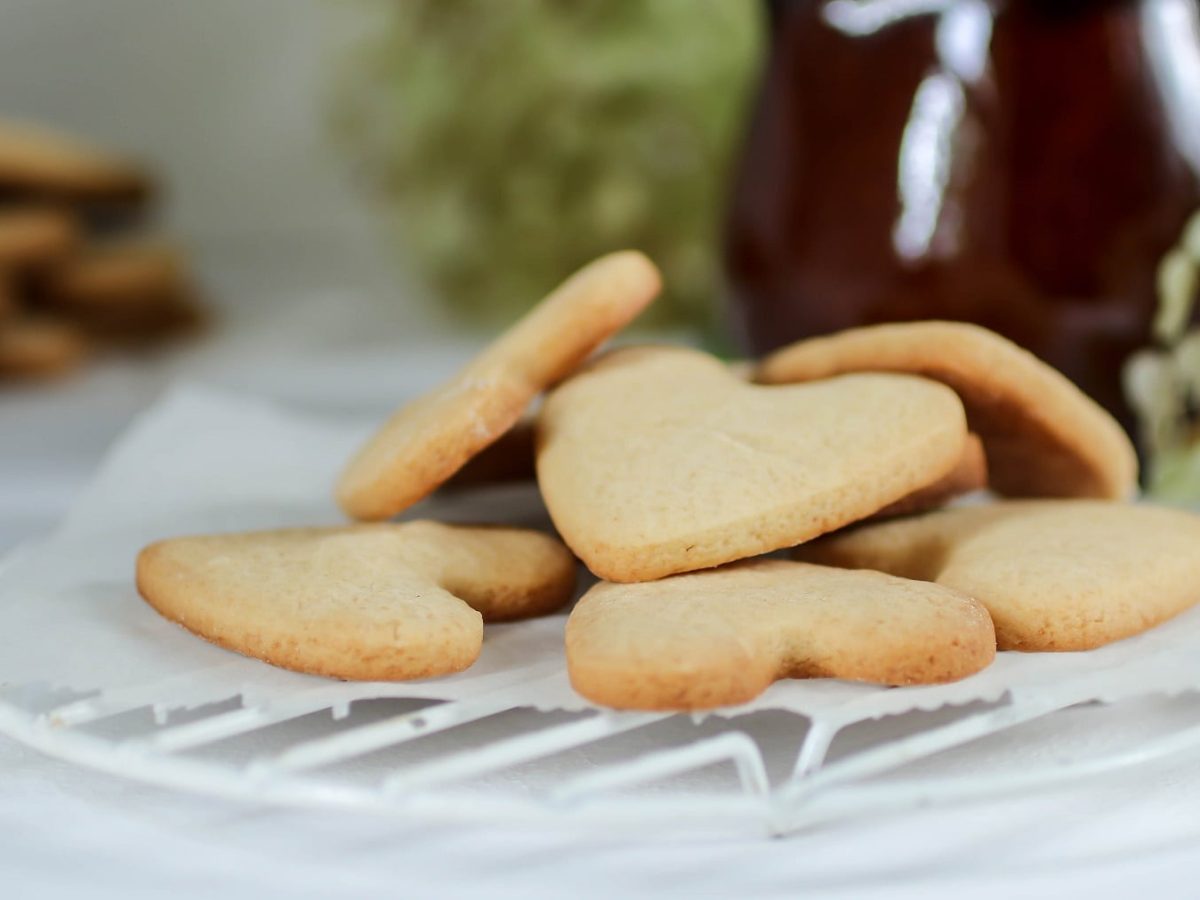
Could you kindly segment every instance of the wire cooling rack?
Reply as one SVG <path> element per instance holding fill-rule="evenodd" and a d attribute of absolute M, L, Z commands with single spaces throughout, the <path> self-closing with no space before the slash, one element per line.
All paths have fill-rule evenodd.
<path fill-rule="evenodd" d="M 842 819 L 1040 789 L 1127 768 L 1200 746 L 1200 725 L 1140 736 L 1134 745 L 1076 754 L 1056 742 L 1036 765 L 967 767 L 937 761 L 971 742 L 985 741 L 1061 711 L 1068 704 L 1008 699 L 872 720 L 808 718 L 784 710 L 729 717 L 607 712 L 541 712 L 519 706 L 523 685 L 545 674 L 527 670 L 473 699 L 445 702 L 405 698 L 403 685 L 327 684 L 246 706 L 237 698 L 188 710 L 145 703 L 147 695 L 162 696 L 162 684 L 80 696 L 31 684 L 0 693 L 0 731 L 41 751 L 89 767 L 163 786 L 273 804 L 333 807 L 451 819 L 522 821 L 552 819 L 588 826 L 783 835 Z M 1099 705 L 1089 713 L 1094 728 L 1102 730 L 1113 708 Z"/>

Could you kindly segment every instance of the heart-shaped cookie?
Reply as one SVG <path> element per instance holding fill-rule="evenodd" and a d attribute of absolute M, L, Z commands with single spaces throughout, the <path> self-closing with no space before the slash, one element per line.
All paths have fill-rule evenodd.
<path fill-rule="evenodd" d="M 1014 496 L 1128 498 L 1137 487 L 1137 459 L 1130 440 L 1114 419 L 1059 372 L 1001 336 L 978 326 L 955 322 L 927 321 L 864 327 L 796 343 L 769 356 L 760 366 L 755 380 L 771 384 L 805 382 L 851 372 L 900 372 L 920 375 L 946 383 L 962 396 L 971 429 L 981 436 L 988 461 L 990 485 L 999 493 Z"/>
<path fill-rule="evenodd" d="M 655 266 L 641 253 L 625 251 L 601 258 L 574 274 L 448 382 L 397 411 L 347 466 L 337 486 L 337 500 L 347 514 L 359 520 L 387 519 L 427 496 L 457 472 L 464 464 L 514 426 L 533 398 L 574 370 L 593 350 L 635 318 L 658 293 L 661 279 Z"/>
<path fill-rule="evenodd" d="M 853 568 L 871 568 L 905 577 L 935 581 L 975 597 L 987 607 L 993 619 L 1000 649 L 1035 651 L 1086 650 L 1142 632 L 1200 601 L 1200 516 L 1165 508 L 1098 501 L 1015 501 L 945 510 L 907 519 L 852 528 L 797 549 L 798 556 L 809 561 Z"/>
<path fill-rule="evenodd" d="M 683 348 L 641 347 L 614 352 L 561 385 L 546 400 L 538 421 L 538 481 L 552 519 L 565 541 L 596 575 L 611 581 L 641 581 L 708 567 L 794 545 L 864 517 L 945 475 L 961 458 L 966 433 L 963 409 L 956 395 L 943 385 L 910 376 L 856 375 L 800 386 L 768 387 L 745 384 L 714 357 Z"/>
<path fill-rule="evenodd" d="M 575 560 L 558 541 L 542 533 L 508 528 L 456 527 L 424 520 L 399 524 L 285 530 L 169 539 L 144 548 L 137 560 L 137 582 L 140 593 L 159 613 L 214 643 L 287 669 L 354 680 L 406 680 L 456 672 L 470 666 L 480 652 L 484 623 L 544 614 L 562 606 L 571 598 L 576 577 Z"/>
<path fill-rule="evenodd" d="M 960 458 L 951 470 L 932 484 L 919 489 L 882 509 L 872 516 L 870 520 L 913 514 L 939 508 L 956 498 L 966 494 L 985 489 L 988 483 L 986 458 L 979 437 L 973 433 L 968 433 Z"/>
<path fill-rule="evenodd" d="M 587 699 L 611 707 L 658 710 L 693 710 L 747 702 L 781 678 L 832 677 L 895 685 L 935 683 L 961 679 L 987 666 L 995 656 L 995 638 L 987 611 L 970 597 L 945 587 L 868 571 L 853 571 L 775 560 L 757 560 L 647 583 L 624 585 L 601 583 L 589 590 L 573 610 L 566 628 L 567 663 L 572 685 Z"/>

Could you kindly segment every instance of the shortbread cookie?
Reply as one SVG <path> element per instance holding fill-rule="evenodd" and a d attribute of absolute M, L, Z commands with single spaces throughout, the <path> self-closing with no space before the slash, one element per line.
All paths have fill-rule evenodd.
<path fill-rule="evenodd" d="M 351 461 L 337 487 L 337 499 L 346 512 L 356 519 L 375 520 L 391 517 L 434 491 L 473 457 L 511 428 L 536 395 L 566 376 L 599 345 L 630 322 L 660 290 L 660 275 L 652 263 L 640 253 L 628 251 L 605 256 L 576 273 L 448 382 L 433 392 L 401 408 Z"/>
<path fill-rule="evenodd" d="M 964 444 L 963 453 L 953 469 L 944 476 L 927 487 L 921 488 L 876 513 L 872 519 L 909 515 L 939 508 L 955 498 L 987 487 L 987 463 L 981 440 L 973 433 L 969 433 Z"/>
<path fill-rule="evenodd" d="M 150 191 L 150 180 L 141 168 L 75 138 L 24 122 L 0 120 L 0 193 L 11 196 L 90 203 L 119 204 L 135 204 L 145 199 Z"/>
<path fill-rule="evenodd" d="M 965 323 L 929 321 L 864 327 L 793 344 L 768 357 L 758 369 L 757 381 L 774 384 L 811 381 L 849 372 L 907 372 L 941 381 L 958 391 L 966 407 L 970 428 L 981 436 L 987 456 L 991 486 L 999 493 L 1014 496 L 1082 497 L 1124 499 L 1136 492 L 1137 458 L 1128 437 L 1113 418 L 1060 373 L 1011 342 L 983 328 Z"/>
<path fill-rule="evenodd" d="M 158 612 L 213 643 L 288 669 L 353 680 L 404 680 L 446 674 L 470 667 L 480 652 L 484 623 L 544 614 L 563 606 L 572 596 L 576 572 L 573 558 L 559 542 L 545 534 L 521 529 L 448 526 L 424 520 L 402 524 L 289 530 L 171 539 L 146 547 L 137 558 L 137 582 L 140 593 Z"/>
<path fill-rule="evenodd" d="M 596 575 L 610 581 L 641 581 L 708 567 L 794 545 L 865 517 L 947 474 L 961 458 L 966 432 L 962 405 L 952 390 L 935 382 L 903 375 L 851 375 L 807 385 L 766 387 L 744 383 L 712 356 L 683 348 L 639 347 L 614 352 L 568 380 L 548 396 L 538 420 L 538 482 L 552 519 L 565 541 Z"/>
<path fill-rule="evenodd" d="M 1166 508 L 1086 500 L 1015 501 L 953 509 L 886 523 L 867 525 L 827 537 L 797 550 L 803 559 L 825 564 L 876 569 L 905 577 L 935 581 L 975 597 L 987 607 L 994 621 L 1000 649 L 1035 651 L 1086 650 L 1137 634 L 1175 615 L 1200 600 L 1200 516 Z"/>
<path fill-rule="evenodd" d="M 637 585 L 599 584 L 588 591 L 571 614 L 566 631 L 567 664 L 573 687 L 590 700 L 611 707 L 654 710 L 690 710 L 745 703 L 779 679 L 829 677 L 893 685 L 927 684 L 961 679 L 986 667 L 995 657 L 995 636 L 986 610 L 970 597 L 944 587 L 868 571 L 849 571 L 785 561 L 757 560 Z"/>
<path fill-rule="evenodd" d="M 0 268 L 9 270 L 36 268 L 63 258 L 77 247 L 80 235 L 79 223 L 70 214 L 62 210 L 45 207 L 0 207 Z"/>
<path fill-rule="evenodd" d="M 48 319 L 10 318 L 0 322 L 0 377 L 27 379 L 47 379 L 62 375 L 78 367 L 86 357 L 88 347 L 86 339 L 72 325 Z"/>

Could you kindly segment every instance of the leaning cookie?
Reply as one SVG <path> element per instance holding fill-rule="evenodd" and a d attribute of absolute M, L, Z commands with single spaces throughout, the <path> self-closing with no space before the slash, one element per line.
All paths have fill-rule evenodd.
<path fill-rule="evenodd" d="M 1161 507 L 1081 500 L 1014 501 L 946 510 L 906 519 L 852 528 L 797 549 L 799 558 L 828 565 L 876 569 L 905 577 L 934 581 L 973 596 L 987 607 L 995 624 L 999 649 L 1035 651 L 1087 650 L 1145 631 L 1200 601 L 1200 516 Z"/>
<path fill-rule="evenodd" d="M 992 623 L 982 606 L 964 594 L 937 585 L 866 571 L 848 571 L 799 563 L 759 560 L 642 584 L 622 585 L 602 583 L 590 589 L 573 610 L 566 628 L 567 664 L 572 684 L 579 693 L 598 704 L 624 709 L 690 710 L 749 702 L 778 679 L 831 677 L 891 685 L 929 684 L 961 679 L 986 667 L 996 655 Z"/>
<path fill-rule="evenodd" d="M 433 492 L 472 458 L 510 429 L 538 394 L 572 372 L 594 349 L 633 320 L 657 294 L 661 283 L 658 271 L 643 254 L 627 251 L 605 256 L 577 272 L 449 381 L 433 392 L 402 407 L 349 463 L 337 486 L 337 499 L 344 511 L 354 519 L 379 520 L 395 515 Z"/>
<path fill-rule="evenodd" d="M 538 420 L 538 482 L 549 513 L 563 539 L 596 575 L 609 581 L 644 581 L 709 567 L 795 545 L 868 516 L 946 475 L 961 459 L 966 432 L 962 403 L 947 386 L 913 376 L 868 374 L 844 376 L 806 385 L 767 387 L 745 383 L 714 357 L 682 347 L 633 347 L 609 353 L 555 389 L 545 401 Z"/>
<path fill-rule="evenodd" d="M 502 621 L 547 613 L 563 606 L 572 596 L 576 573 L 574 559 L 558 541 L 545 534 L 520 529 L 448 526 L 426 520 L 400 524 L 286 530 L 171 539 L 146 547 L 137 558 L 137 584 L 142 597 L 161 614 L 217 645 L 296 671 L 354 680 L 405 680 L 452 673 L 469 667 L 480 653 L 484 621 Z"/>
<path fill-rule="evenodd" d="M 139 166 L 73 137 L 25 122 L 0 119 L 0 195 L 23 200 L 28 200 L 128 206 L 140 204 L 151 192 L 150 177 Z"/>
<path fill-rule="evenodd" d="M 765 358 L 755 379 L 770 384 L 805 382 L 849 372 L 906 372 L 941 381 L 955 389 L 964 401 L 971 429 L 981 435 L 989 466 L 990 485 L 999 493 L 1012 496 L 1086 497 L 1124 499 L 1136 492 L 1138 462 L 1132 445 L 1118 423 L 1065 377 L 1017 345 L 981 327 L 957 322 L 928 321 L 865 327 L 796 343 Z"/>

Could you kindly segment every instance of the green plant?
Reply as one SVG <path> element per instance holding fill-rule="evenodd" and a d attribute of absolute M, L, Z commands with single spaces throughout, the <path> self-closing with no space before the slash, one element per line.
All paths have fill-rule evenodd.
<path fill-rule="evenodd" d="M 402 257 L 430 284 L 441 301 L 462 319 L 479 324 L 501 323 L 527 307 L 577 265 L 612 249 L 635 247 L 648 252 L 664 270 L 667 289 L 646 320 L 648 324 L 711 328 L 719 283 L 716 247 L 730 161 L 743 122 L 743 104 L 758 55 L 758 4 L 745 0 L 406 0 L 380 5 L 381 22 L 343 59 L 333 104 L 336 130 L 356 172 L 381 206 Z"/>
<path fill-rule="evenodd" d="M 1176 247 L 1165 255 L 1158 269 L 1159 304 L 1153 328 L 1156 345 L 1134 355 L 1126 365 L 1124 376 L 1127 397 L 1139 416 L 1143 444 L 1150 458 L 1148 489 L 1152 494 L 1169 500 L 1200 500 L 1200 329 L 1191 328 L 1200 281 L 1200 212 L 1186 226 Z"/>

